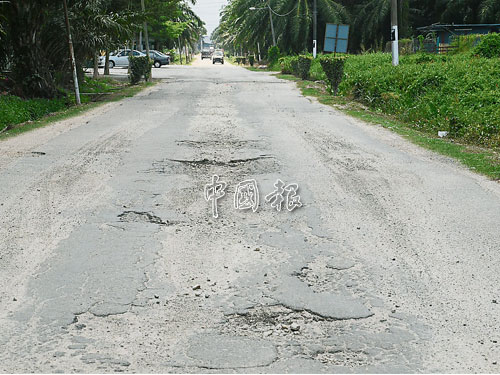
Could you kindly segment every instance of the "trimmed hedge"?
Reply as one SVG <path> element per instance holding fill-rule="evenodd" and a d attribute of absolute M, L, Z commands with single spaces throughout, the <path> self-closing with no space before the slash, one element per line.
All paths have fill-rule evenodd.
<path fill-rule="evenodd" d="M 346 59 L 344 68 L 345 76 L 338 89 L 341 95 L 350 96 L 374 109 L 393 115 L 417 128 L 434 133 L 439 130 L 449 131 L 450 136 L 468 143 L 486 146 L 500 146 L 500 71 L 499 59 L 472 57 L 469 53 L 452 56 L 445 56 L 420 53 L 402 57 L 400 66 L 392 67 L 390 54 L 375 53 L 377 54 L 353 55 Z"/>
<path fill-rule="evenodd" d="M 268 59 L 269 65 L 272 65 L 279 61 L 280 56 L 281 56 L 279 47 L 277 46 L 273 46 L 268 49 Z"/>
<path fill-rule="evenodd" d="M 312 56 L 300 55 L 297 59 L 297 73 L 296 75 L 302 79 L 305 80 L 309 78 L 309 73 L 311 65 L 312 60 Z"/>
<path fill-rule="evenodd" d="M 449 132 L 449 136 L 466 143 L 490 147 L 500 147 L 500 62 L 496 55 L 498 33 L 481 36 L 481 41 L 474 50 L 454 55 L 440 55 L 424 53 L 418 53 L 401 57 L 400 66 L 394 67 L 391 63 L 391 53 L 377 53 L 343 56 L 325 55 L 313 60 L 309 70 L 310 80 L 326 80 L 329 84 L 331 93 L 350 97 L 367 105 L 372 109 L 392 115 L 416 128 L 435 134 L 439 130 Z M 280 58 L 281 71 L 285 74 L 292 73 L 299 76 L 299 56 L 289 56 Z M 479 50 L 484 57 L 474 56 Z"/>
<path fill-rule="evenodd" d="M 323 70 L 330 85 L 330 90 L 333 95 L 337 95 L 339 86 L 343 78 L 344 72 L 344 66 L 346 58 L 342 56 L 337 57 L 330 55 L 324 55 L 326 56 L 321 56 L 319 60 Z"/>
<path fill-rule="evenodd" d="M 138 84 L 143 77 L 147 82 L 151 76 L 151 72 L 152 66 L 153 61 L 149 57 L 145 56 L 134 57 L 133 55 L 129 57 L 130 68 L 130 72 L 129 77 L 131 84 Z"/>

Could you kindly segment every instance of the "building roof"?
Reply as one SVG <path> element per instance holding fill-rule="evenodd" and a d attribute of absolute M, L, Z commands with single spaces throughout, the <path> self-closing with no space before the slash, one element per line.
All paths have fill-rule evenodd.
<path fill-rule="evenodd" d="M 500 28 L 500 24 L 434 24 L 429 26 L 421 27 L 417 28 L 417 30 L 426 31 L 437 31 L 459 29 L 463 29 L 486 28 Z"/>

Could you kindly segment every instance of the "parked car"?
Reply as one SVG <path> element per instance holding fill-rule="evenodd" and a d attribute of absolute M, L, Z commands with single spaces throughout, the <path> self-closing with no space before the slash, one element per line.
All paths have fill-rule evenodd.
<path fill-rule="evenodd" d="M 221 62 L 219 63 L 224 64 L 224 53 L 221 51 L 215 51 L 213 55 L 212 56 L 212 61 L 214 65 L 217 62 Z"/>
<path fill-rule="evenodd" d="M 170 63 L 170 56 L 167 55 L 160 52 L 156 50 L 150 50 L 150 59 L 154 61 L 153 62 L 154 67 L 159 68 L 163 65 L 169 65 Z"/>
<path fill-rule="evenodd" d="M 126 49 L 127 50 L 122 50 L 110 54 L 109 61 L 109 68 L 120 67 L 129 67 L 129 56 L 130 50 Z M 136 57 L 143 56 L 147 56 L 141 52 L 136 50 L 132 50 L 132 55 Z M 101 56 L 99 59 L 99 67 L 104 67 L 105 61 L 105 56 Z"/>
<path fill-rule="evenodd" d="M 201 53 L 201 58 L 202 60 L 206 58 L 210 59 L 212 56 L 212 52 L 208 49 L 203 49 Z"/>

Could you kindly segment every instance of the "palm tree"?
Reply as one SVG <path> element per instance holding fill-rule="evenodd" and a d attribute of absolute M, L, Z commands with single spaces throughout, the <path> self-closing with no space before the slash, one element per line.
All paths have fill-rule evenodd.
<path fill-rule="evenodd" d="M 479 17 L 481 22 L 488 23 L 500 23 L 500 1 L 496 0 L 485 0 L 481 2 Z"/>
<path fill-rule="evenodd" d="M 280 0 L 275 3 L 277 3 L 277 12 L 285 16 L 277 17 L 277 28 L 282 34 L 278 34 L 279 45 L 282 50 L 297 53 L 312 49 L 313 13 L 313 0 L 300 0 L 296 1 Z M 346 22 L 349 18 L 348 14 L 344 6 L 338 2 L 331 0 L 317 0 L 318 16 L 318 31 L 319 35 L 323 34 L 327 23 L 335 23 L 337 24 Z M 321 50 L 321 42 L 319 46 Z"/>
<path fill-rule="evenodd" d="M 188 49 L 194 50 L 195 47 L 199 40 L 202 35 L 206 33 L 206 30 L 204 26 L 204 22 L 197 16 L 187 2 L 181 2 L 179 9 L 181 10 L 180 21 L 185 23 L 185 27 L 180 37 L 181 42 L 186 49 L 186 60 L 188 57 Z"/>
<path fill-rule="evenodd" d="M 49 52 L 43 48 L 43 35 L 41 32 L 52 8 L 50 0 L 19 0 L 8 3 L 2 5 L 2 13 L 5 17 L 5 31 L 10 42 L 10 45 L 13 51 L 12 68 L 12 75 L 16 85 L 17 91 L 20 95 L 31 97 L 42 97 L 51 98 L 55 96 L 57 92 L 55 86 L 53 73 L 50 68 L 49 57 Z"/>
<path fill-rule="evenodd" d="M 278 45 L 281 50 L 290 53 L 298 53 L 310 49 L 312 45 L 313 0 L 267 0 L 260 3 L 255 0 L 232 0 L 224 9 L 221 14 L 221 24 L 214 34 L 214 37 L 225 45 L 235 45 L 242 46 L 245 50 L 254 48 L 257 43 L 266 48 L 272 45 L 268 6 L 272 9 L 273 18 Z M 339 2 L 332 0 L 318 0 L 318 30 L 324 30 L 325 24 L 344 22 L 349 18 L 344 6 Z M 256 8 L 254 11 L 249 8 Z"/>

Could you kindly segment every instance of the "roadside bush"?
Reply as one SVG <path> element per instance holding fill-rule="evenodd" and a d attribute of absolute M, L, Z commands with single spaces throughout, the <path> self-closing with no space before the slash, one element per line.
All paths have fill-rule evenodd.
<path fill-rule="evenodd" d="M 274 65 L 279 60 L 280 56 L 280 51 L 278 46 L 273 46 L 268 49 L 268 61 L 269 65 Z"/>
<path fill-rule="evenodd" d="M 480 42 L 482 35 L 476 34 L 470 34 L 468 35 L 461 35 L 457 37 L 452 41 L 451 46 L 454 47 L 448 54 L 456 54 L 468 52 L 472 51 L 476 45 Z"/>
<path fill-rule="evenodd" d="M 176 62 L 177 62 L 178 58 L 177 54 L 176 49 L 166 49 L 164 53 L 170 56 L 170 63 L 172 64 Z"/>
<path fill-rule="evenodd" d="M 401 120 L 411 124 L 416 128 L 435 134 L 439 130 L 449 131 L 451 136 L 468 143 L 486 146 L 500 146 L 500 66 L 497 59 L 473 57 L 469 54 L 442 57 L 434 55 L 419 54 L 402 57 L 400 66 L 392 67 L 390 54 L 375 53 L 371 54 L 349 56 L 344 63 L 344 78 L 339 87 L 339 94 L 353 97 L 373 109 L 393 115 Z"/>
<path fill-rule="evenodd" d="M 322 67 L 328 81 L 330 85 L 330 90 L 333 95 L 337 95 L 339 86 L 343 78 L 344 72 L 344 66 L 346 58 L 343 56 L 324 55 L 320 57 L 320 63 Z"/>
<path fill-rule="evenodd" d="M 293 56 L 290 61 L 290 63 L 292 74 L 298 77 L 299 76 L 298 61 L 298 56 Z"/>
<path fill-rule="evenodd" d="M 474 54 L 481 57 L 490 58 L 496 58 L 500 57 L 500 33 L 493 33 L 486 35 L 482 36 L 480 41 L 474 49 Z"/>
<path fill-rule="evenodd" d="M 255 61 L 255 57 L 253 55 L 249 55 L 248 59 L 249 61 L 250 66 L 252 66 L 253 68 Z"/>
<path fill-rule="evenodd" d="M 279 62 L 282 74 L 292 74 L 291 59 L 293 57 L 289 56 L 279 57 Z"/>
<path fill-rule="evenodd" d="M 129 77 L 131 84 L 135 84 L 139 83 L 144 76 L 144 78 L 147 82 L 151 76 L 152 62 L 147 56 L 141 56 L 137 57 L 131 56 L 129 57 L 130 67 L 130 73 Z"/>
<path fill-rule="evenodd" d="M 237 56 L 236 55 L 235 60 L 238 65 L 243 64 L 243 66 L 246 62 L 246 58 L 243 56 Z"/>
<path fill-rule="evenodd" d="M 414 40 L 410 38 L 406 38 L 408 39 L 399 39 L 398 42 L 398 46 L 400 55 L 406 55 L 414 53 Z M 392 51 L 392 42 L 388 41 L 385 46 L 384 51 L 388 53 Z"/>
<path fill-rule="evenodd" d="M 284 56 L 280 58 L 279 59 L 279 64 L 281 69 L 281 73 L 284 74 L 292 74 L 298 76 L 298 56 Z"/>
<path fill-rule="evenodd" d="M 312 60 L 312 56 L 301 55 L 297 57 L 297 72 L 299 77 L 303 80 L 305 80 L 309 78 L 309 73 L 311 65 Z"/>
<path fill-rule="evenodd" d="M 309 73 L 310 73 L 310 80 L 317 81 L 325 81 L 325 83 L 327 79 L 323 69 L 321 65 L 319 57 L 315 59 L 313 59 L 311 65 Z"/>

